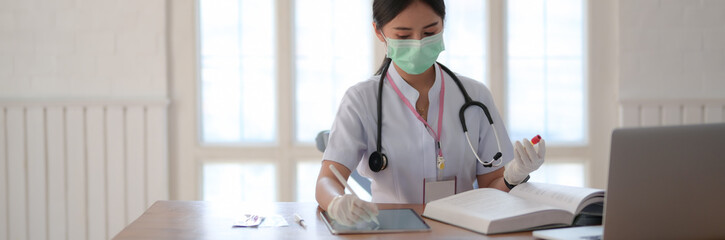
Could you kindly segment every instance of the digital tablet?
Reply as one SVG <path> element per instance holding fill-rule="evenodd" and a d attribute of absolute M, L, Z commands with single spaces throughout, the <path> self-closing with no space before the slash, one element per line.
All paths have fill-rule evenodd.
<path fill-rule="evenodd" d="M 320 212 L 320 216 L 325 223 L 332 234 L 347 234 L 370 233 L 381 233 L 404 232 L 415 232 L 430 231 L 430 228 L 419 215 L 411 209 L 407 208 L 405 209 L 389 209 L 379 210 L 378 221 L 379 219 L 379 225 L 372 222 L 366 223 L 360 223 L 355 226 L 345 226 L 332 219 L 323 211 Z"/>

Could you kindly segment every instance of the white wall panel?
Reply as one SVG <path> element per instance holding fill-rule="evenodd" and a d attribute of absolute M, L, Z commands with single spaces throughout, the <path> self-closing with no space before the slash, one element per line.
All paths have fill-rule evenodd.
<path fill-rule="evenodd" d="M 6 216 L 8 216 L 8 197 L 7 178 L 8 174 L 7 169 L 7 163 L 6 138 L 7 138 L 6 133 L 5 108 L 0 107 L 0 193 L 3 193 L 0 196 L 0 216 L 5 216 L 0 218 L 0 240 L 8 240 L 8 220 Z"/>
<path fill-rule="evenodd" d="M 65 111 L 62 106 L 47 107 L 47 119 L 46 123 L 47 129 L 47 143 L 48 153 L 47 157 L 48 167 L 48 222 L 53 224 L 48 224 L 48 233 L 49 239 L 56 240 L 62 240 L 67 239 L 67 211 L 66 204 L 67 200 L 66 193 L 66 171 L 65 130 Z"/>
<path fill-rule="evenodd" d="M 645 106 L 641 106 L 641 123 L 640 121 L 641 126 L 659 126 L 661 122 L 660 107 L 655 105 L 643 105 Z"/>
<path fill-rule="evenodd" d="M 678 125 L 682 124 L 682 119 L 681 106 L 677 104 L 667 104 L 662 107 L 662 124 L 665 125 Z"/>
<path fill-rule="evenodd" d="M 721 123 L 725 122 L 725 99 L 699 100 L 669 100 L 656 100 L 626 101 L 621 103 L 620 108 L 622 122 L 620 127 L 661 126 L 691 124 L 716 123 Z"/>
<path fill-rule="evenodd" d="M 107 223 L 106 206 L 106 181 L 105 120 L 105 111 L 103 106 L 93 106 L 86 109 L 87 151 L 87 169 L 88 179 L 87 183 L 88 189 L 88 239 L 107 239 L 106 225 Z"/>
<path fill-rule="evenodd" d="M 106 121 L 107 141 L 107 168 L 108 194 L 107 199 L 108 203 L 107 207 L 108 211 L 108 238 L 110 239 L 126 225 L 126 206 L 125 202 L 126 196 L 125 171 L 125 158 L 124 109 L 120 106 L 109 106 L 107 109 Z"/>
<path fill-rule="evenodd" d="M 620 114 L 620 125 L 624 127 L 630 127 L 639 126 L 640 124 L 640 111 L 639 106 L 635 105 L 626 105 L 621 107 Z"/>
<path fill-rule="evenodd" d="M 155 159 L 167 159 L 167 141 L 165 141 L 167 134 L 167 130 L 166 126 L 167 118 L 165 108 L 156 106 L 152 106 L 147 109 L 147 122 L 146 130 L 147 154 L 146 159 L 148 159 L 146 168 L 147 188 L 146 194 L 147 198 L 146 207 L 151 206 L 155 201 L 169 199 L 168 168 L 168 163 L 165 161 L 152 161 Z"/>
<path fill-rule="evenodd" d="M 27 233 L 28 229 L 27 222 L 27 192 L 26 173 L 25 138 L 25 110 L 20 107 L 9 107 L 7 110 L 7 133 L 9 141 L 7 143 L 8 167 L 8 214 L 9 220 L 8 229 L 9 239 L 27 239 Z"/>
<path fill-rule="evenodd" d="M 168 199 L 169 192 L 168 179 L 166 101 L 113 100 L 107 101 L 62 101 L 28 100 L 10 101 L 0 101 L 0 215 L 0 240 L 19 239 L 110 239 L 139 216 L 155 201 Z"/>
<path fill-rule="evenodd" d="M 703 123 L 703 105 L 699 104 L 688 104 L 684 106 L 683 113 L 683 122 L 686 124 L 698 124 Z"/>
<path fill-rule="evenodd" d="M 710 123 L 725 122 L 725 114 L 723 110 L 724 106 L 719 105 L 715 104 L 708 104 L 705 107 L 704 123 Z"/>
<path fill-rule="evenodd" d="M 84 108 L 73 106 L 66 109 L 66 127 L 67 133 L 66 137 L 67 159 L 67 206 L 68 213 L 67 217 L 68 225 L 68 239 L 79 240 L 87 239 L 87 226 L 86 171 L 85 136 L 85 117 Z"/>
<path fill-rule="evenodd" d="M 46 173 L 45 119 L 45 111 L 43 107 L 37 106 L 27 108 L 27 156 L 28 162 L 27 166 L 28 174 L 28 220 L 29 226 L 32 230 L 28 232 L 30 240 L 34 240 L 47 239 L 47 220 Z"/>
<path fill-rule="evenodd" d="M 144 134 L 145 128 L 144 108 L 134 106 L 126 109 L 126 164 L 126 169 L 127 207 L 126 224 L 130 223 L 145 211 L 146 202 L 145 195 L 146 191 L 144 185 L 146 176 L 145 169 L 145 138 Z"/>

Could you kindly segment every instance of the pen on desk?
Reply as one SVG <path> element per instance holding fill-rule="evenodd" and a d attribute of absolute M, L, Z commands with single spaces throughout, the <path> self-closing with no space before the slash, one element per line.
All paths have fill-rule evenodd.
<path fill-rule="evenodd" d="M 350 190 L 350 191 L 355 197 L 359 198 L 357 194 L 354 191 L 347 183 L 340 173 L 335 167 L 334 165 L 330 164 L 329 167 L 338 180 L 340 182 L 341 182 L 346 189 Z M 377 224 L 379 224 L 379 222 L 376 216 L 372 216 L 373 215 L 369 213 L 367 213 L 371 215 L 371 220 Z"/>
<path fill-rule="evenodd" d="M 304 221 L 299 214 L 295 213 L 294 215 L 295 219 L 295 223 L 296 222 L 301 226 L 306 229 L 306 225 Z"/>

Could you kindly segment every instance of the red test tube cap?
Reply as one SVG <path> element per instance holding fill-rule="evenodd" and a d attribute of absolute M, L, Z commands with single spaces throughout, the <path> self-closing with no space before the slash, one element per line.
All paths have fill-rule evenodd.
<path fill-rule="evenodd" d="M 531 139 L 531 143 L 534 145 L 538 143 L 541 139 L 540 135 L 537 135 Z"/>

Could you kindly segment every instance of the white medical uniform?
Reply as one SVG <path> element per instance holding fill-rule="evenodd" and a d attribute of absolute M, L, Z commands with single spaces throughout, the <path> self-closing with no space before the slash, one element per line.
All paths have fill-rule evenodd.
<path fill-rule="evenodd" d="M 387 168 L 378 172 L 371 171 L 368 164 L 369 155 L 376 150 L 377 120 L 377 100 L 379 76 L 374 76 L 366 81 L 359 83 L 348 89 L 342 101 L 330 132 L 328 145 L 322 159 L 338 162 L 351 170 L 356 168 L 361 175 L 371 179 L 372 202 L 381 203 L 423 203 L 424 178 L 436 178 L 436 151 L 434 138 L 426 127 L 404 103 L 390 85 L 386 76 L 383 88 L 382 153 L 386 154 L 388 161 Z M 471 190 L 477 175 L 485 174 L 497 170 L 513 159 L 513 148 L 502 120 L 494 103 L 490 92 L 482 83 L 463 76 L 457 75 L 473 101 L 479 101 L 488 107 L 502 145 L 503 163 L 498 167 L 483 167 L 472 153 L 463 132 L 459 117 L 459 112 L 464 103 L 463 95 L 453 79 L 443 71 L 445 82 L 444 107 L 441 143 L 443 155 L 446 161 L 443 178 L 457 176 L 456 192 Z M 498 151 L 495 136 L 482 110 L 476 106 L 466 109 L 465 116 L 470 138 L 482 161 L 490 161 Z M 429 106 L 427 120 L 429 125 L 437 131 L 442 69 L 436 64 L 435 81 L 428 94 Z M 394 67 L 389 67 L 389 73 L 396 85 L 411 104 L 415 105 L 419 95 L 418 91 L 404 81 Z"/>

